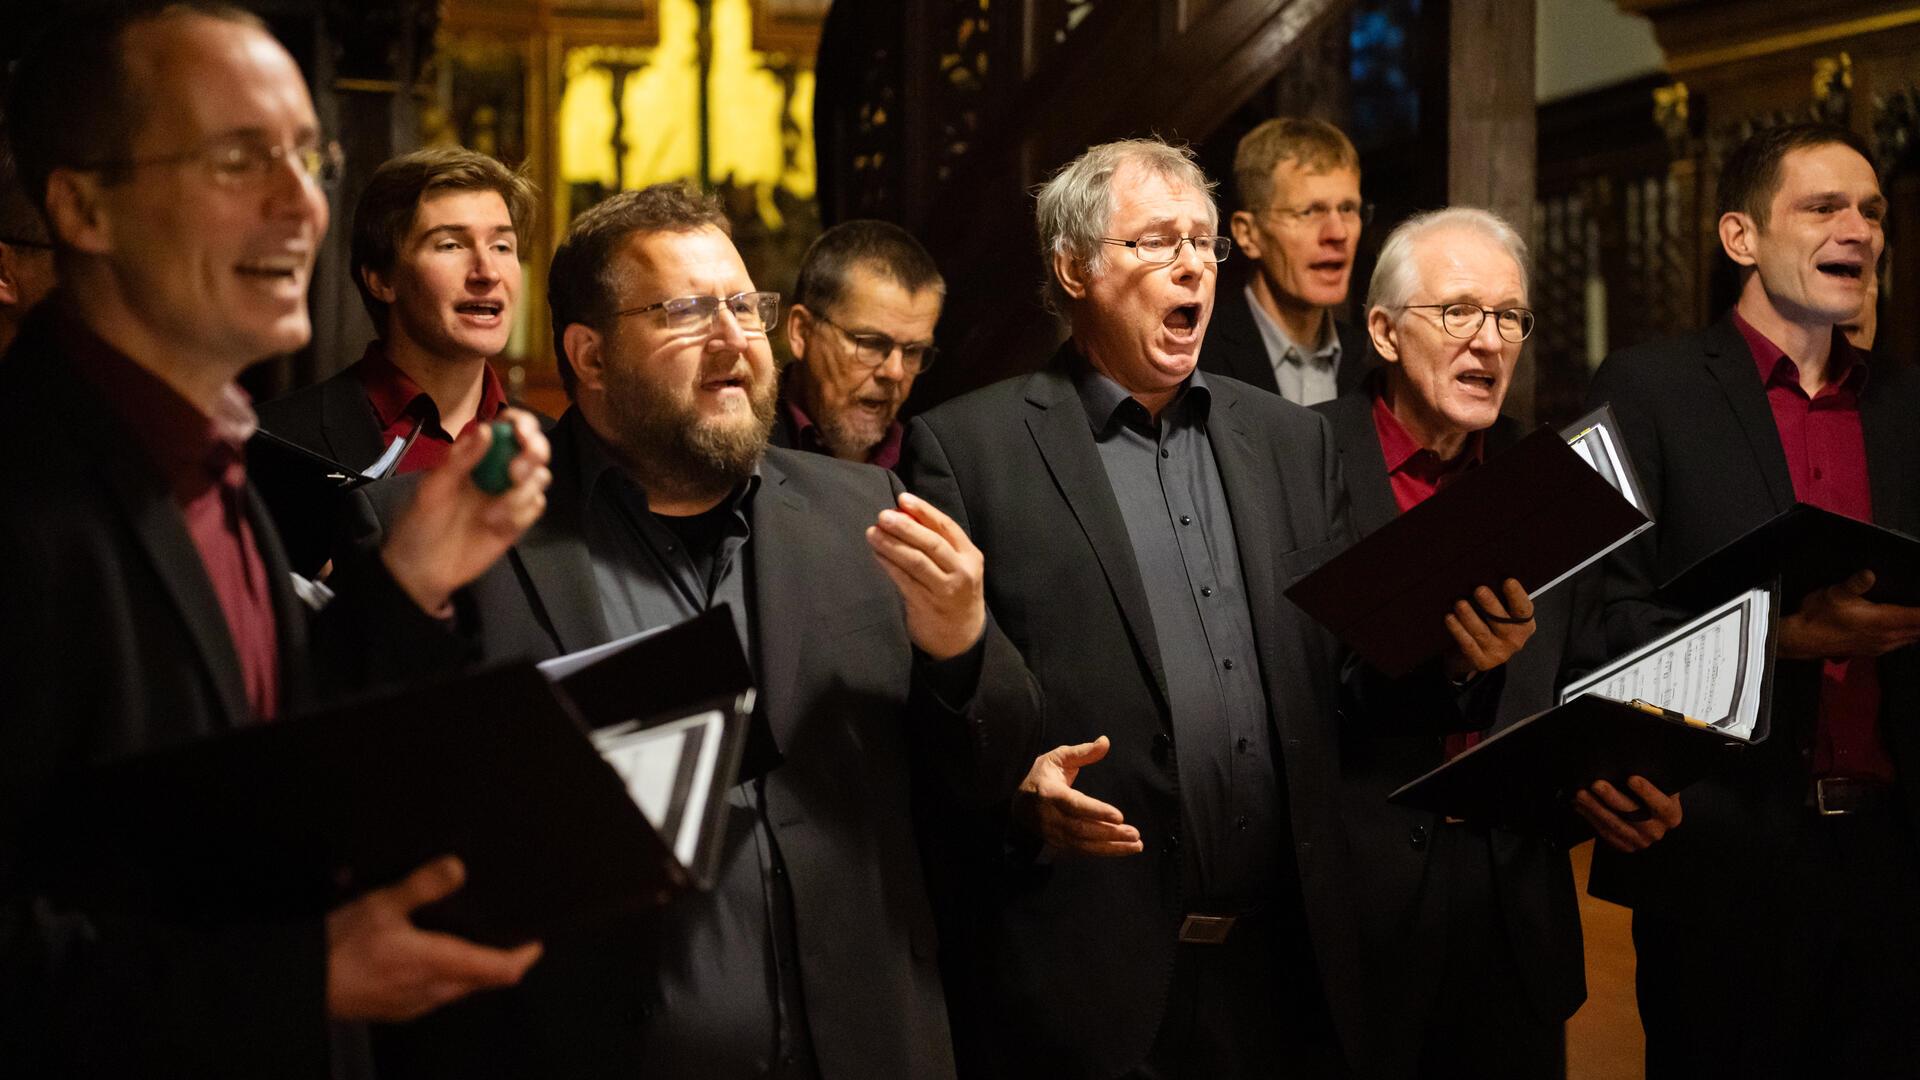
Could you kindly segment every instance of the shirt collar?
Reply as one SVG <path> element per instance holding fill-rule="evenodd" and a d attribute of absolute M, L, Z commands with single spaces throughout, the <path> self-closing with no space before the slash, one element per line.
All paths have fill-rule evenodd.
<path fill-rule="evenodd" d="M 1433 452 L 1422 447 L 1392 412 L 1381 389 L 1376 385 L 1373 394 L 1372 416 L 1389 475 L 1404 471 L 1435 477 L 1479 463 L 1484 455 L 1484 431 L 1476 431 L 1469 436 L 1462 454 L 1450 461 L 1443 461 Z"/>
<path fill-rule="evenodd" d="M 1765 386 L 1784 385 L 1800 387 L 1798 364 L 1777 345 L 1735 311 L 1732 315 L 1733 322 L 1751 352 L 1760 378 Z M 1839 326 L 1832 330 L 1829 384 L 1858 391 L 1863 388 L 1868 374 L 1867 358 L 1852 346 Z"/>
<path fill-rule="evenodd" d="M 369 343 L 355 368 L 383 431 L 392 427 L 404 416 L 410 416 L 439 425 L 440 419 L 437 407 L 429 394 L 391 360 L 381 339 Z M 483 364 L 482 396 L 475 419 L 492 420 L 506 407 L 507 401 L 503 385 L 491 364 Z M 446 433 L 450 437 L 459 433 Z"/>
<path fill-rule="evenodd" d="M 1071 369 L 1073 381 L 1086 413 L 1091 431 L 1097 439 L 1107 432 L 1118 418 L 1123 422 L 1142 426 L 1148 424 L 1146 410 L 1119 384 L 1093 367 L 1075 347 L 1072 351 L 1074 361 Z M 1162 415 L 1174 418 L 1188 418 L 1197 423 L 1204 423 L 1210 409 L 1211 391 L 1202 372 L 1196 367 L 1183 382 Z"/>
<path fill-rule="evenodd" d="M 62 320 L 61 337 L 71 364 L 87 379 L 152 460 L 178 501 L 188 501 L 216 484 L 236 489 L 245 482 L 243 446 L 259 427 L 248 394 L 235 383 L 226 384 L 212 416 L 205 413 L 159 376 L 128 357 L 74 320 Z"/>
<path fill-rule="evenodd" d="M 1250 284 L 1245 287 L 1246 300 L 1271 356 L 1304 366 L 1310 362 L 1315 367 L 1336 368 L 1342 357 L 1342 346 L 1330 315 L 1322 321 L 1322 341 L 1310 350 L 1301 347 L 1291 339 L 1281 324 L 1270 315 L 1260 303 L 1254 287 Z"/>

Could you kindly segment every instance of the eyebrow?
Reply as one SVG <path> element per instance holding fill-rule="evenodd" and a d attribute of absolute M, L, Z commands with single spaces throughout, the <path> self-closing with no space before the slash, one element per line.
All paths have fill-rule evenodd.
<path fill-rule="evenodd" d="M 430 238 L 440 233 L 459 234 L 468 234 L 474 232 L 474 227 L 463 223 L 450 223 L 433 227 L 422 234 L 422 239 Z M 498 236 L 504 234 L 515 235 L 515 230 L 512 224 L 494 227 L 489 235 Z"/>

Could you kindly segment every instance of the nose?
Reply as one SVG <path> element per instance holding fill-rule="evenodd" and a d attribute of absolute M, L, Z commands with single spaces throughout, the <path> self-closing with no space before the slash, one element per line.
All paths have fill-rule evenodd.
<path fill-rule="evenodd" d="M 1198 243 L 1189 238 L 1177 245 L 1175 259 L 1173 263 L 1173 276 L 1176 281 L 1189 281 L 1197 278 L 1203 273 L 1207 263 L 1200 253 Z"/>
<path fill-rule="evenodd" d="M 1337 245 L 1342 245 L 1349 239 L 1352 230 L 1346 216 L 1336 208 L 1328 214 L 1321 234 L 1323 241 Z"/>
<path fill-rule="evenodd" d="M 267 190 L 273 206 L 279 213 L 305 216 L 309 214 L 321 216 L 323 228 L 326 202 L 319 178 L 309 175 L 294 153 L 284 153 L 271 160 L 268 165 Z"/>
<path fill-rule="evenodd" d="M 1878 223 L 1868 218 L 1858 206 L 1851 206 L 1838 220 L 1838 240 L 1868 243 L 1881 227 Z"/>
<path fill-rule="evenodd" d="M 708 351 L 743 352 L 748 348 L 748 336 L 732 311 L 725 303 L 716 307 L 709 330 Z"/>
<path fill-rule="evenodd" d="M 1477 353 L 1485 355 L 1496 355 L 1503 351 L 1507 343 L 1499 334 L 1498 316 L 1486 312 L 1479 327 L 1469 342 L 1471 348 Z"/>
<path fill-rule="evenodd" d="M 489 245 L 482 244 L 475 247 L 470 262 L 468 278 L 471 283 L 481 285 L 490 285 L 500 280 L 503 274 L 497 260 L 513 257 L 494 252 Z"/>
<path fill-rule="evenodd" d="M 905 346 L 896 342 L 875 370 L 876 377 L 897 383 L 906 379 Z"/>

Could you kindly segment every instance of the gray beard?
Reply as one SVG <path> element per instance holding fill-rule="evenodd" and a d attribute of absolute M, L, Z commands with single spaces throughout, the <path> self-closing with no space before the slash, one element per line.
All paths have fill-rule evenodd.
<path fill-rule="evenodd" d="M 695 501 L 724 497 L 753 473 L 767 448 L 775 416 L 775 383 L 756 384 L 751 397 L 752 424 L 721 425 L 702 421 L 687 406 L 654 393 L 644 384 L 610 372 L 608 403 L 624 463 L 652 500 Z"/>
<path fill-rule="evenodd" d="M 812 418 L 819 431 L 821 440 L 833 456 L 845 459 L 865 461 L 885 437 L 886 429 L 873 430 L 863 421 L 846 419 L 842 414 L 823 410 L 822 414 Z"/>

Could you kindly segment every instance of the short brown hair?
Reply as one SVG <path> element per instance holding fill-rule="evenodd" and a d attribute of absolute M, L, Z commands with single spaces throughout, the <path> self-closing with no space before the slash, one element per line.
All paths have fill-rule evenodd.
<path fill-rule="evenodd" d="M 859 266 L 869 268 L 913 295 L 930 288 L 944 294 L 946 285 L 932 257 L 912 234 L 897 225 L 878 220 L 860 219 L 841 223 L 824 231 L 806 250 L 796 279 L 794 301 L 816 314 L 826 314 L 844 298 L 852 271 Z"/>
<path fill-rule="evenodd" d="M 1854 150 L 1872 166 L 1872 150 L 1863 138 L 1849 128 L 1829 123 L 1801 122 L 1760 129 L 1752 134 L 1734 149 L 1723 164 L 1718 187 L 1718 216 L 1737 212 L 1747 214 L 1760 229 L 1767 226 L 1772 201 L 1782 185 L 1781 163 L 1791 152 L 1838 143 Z"/>
<path fill-rule="evenodd" d="M 548 293 L 557 365 L 564 389 L 571 398 L 577 379 L 565 350 L 565 329 L 576 322 L 604 332 L 618 304 L 614 254 L 635 233 L 691 233 L 711 226 L 731 237 L 731 225 L 718 198 L 676 181 L 615 194 L 574 218 L 548 269 Z"/>
<path fill-rule="evenodd" d="M 356 205 L 352 226 L 350 263 L 351 275 L 378 333 L 385 333 L 389 305 L 375 297 L 365 279 L 368 270 L 384 274 L 390 271 L 413 223 L 420 204 L 431 196 L 450 191 L 491 191 L 502 197 L 517 236 L 526 244 L 537 202 L 537 190 L 528 178 L 491 157 L 464 148 L 419 150 L 387 160 L 376 169 Z"/>
<path fill-rule="evenodd" d="M 1344 168 L 1359 172 L 1360 166 L 1358 154 L 1348 137 L 1337 127 L 1324 121 L 1309 118 L 1279 117 L 1262 122 L 1239 141 L 1233 167 L 1237 191 L 1243 207 L 1256 212 L 1266 208 L 1273 195 L 1272 174 L 1282 161 L 1296 161 L 1301 168 L 1313 172 L 1327 172 Z"/>
<path fill-rule="evenodd" d="M 44 209 L 47 181 L 56 168 L 98 168 L 112 180 L 126 176 L 125 167 L 103 168 L 103 163 L 124 163 L 153 103 L 147 88 L 135 85 L 127 69 L 127 38 L 131 30 L 146 24 L 191 16 L 243 25 L 272 36 L 268 26 L 257 16 L 233 4 L 208 0 L 122 0 L 116 3 L 76 3 L 49 18 L 17 67 L 3 112 L 9 117 L 11 145 L 25 193 L 34 206 Z"/>

